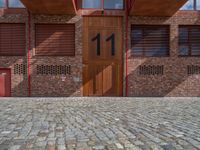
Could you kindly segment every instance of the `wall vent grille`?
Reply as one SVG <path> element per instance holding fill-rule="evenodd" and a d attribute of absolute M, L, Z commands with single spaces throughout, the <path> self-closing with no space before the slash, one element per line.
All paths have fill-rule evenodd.
<path fill-rule="evenodd" d="M 139 75 L 163 75 L 164 73 L 164 66 L 162 65 L 142 65 L 140 66 L 139 67 Z"/>
<path fill-rule="evenodd" d="M 22 75 L 26 74 L 26 65 L 24 64 L 15 64 L 14 67 L 14 74 L 17 75 Z"/>
<path fill-rule="evenodd" d="M 70 75 L 71 73 L 71 65 L 37 65 L 37 75 Z"/>
<path fill-rule="evenodd" d="M 187 67 L 187 71 L 188 75 L 191 75 L 200 74 L 200 65 L 188 65 Z"/>

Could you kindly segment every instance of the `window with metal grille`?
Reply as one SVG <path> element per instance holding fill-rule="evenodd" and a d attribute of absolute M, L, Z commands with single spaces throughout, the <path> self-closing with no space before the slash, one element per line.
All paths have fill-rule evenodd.
<path fill-rule="evenodd" d="M 139 75 L 163 75 L 164 73 L 164 66 L 162 65 L 142 65 L 140 66 L 139 67 Z"/>
<path fill-rule="evenodd" d="M 14 74 L 17 75 L 22 75 L 26 74 L 26 65 L 24 64 L 15 64 L 14 67 Z"/>
<path fill-rule="evenodd" d="M 24 56 L 26 54 L 25 51 L 25 42 L 26 44 L 25 35 L 25 24 L 12 24 L 2 23 L 4 24 L 0 24 L 0 56 Z"/>
<path fill-rule="evenodd" d="M 163 56 L 169 56 L 169 40 L 170 42 L 169 35 L 169 26 L 165 26 L 147 25 L 132 25 L 131 28 L 131 52 L 132 56 L 158 56 L 156 57 Z"/>
<path fill-rule="evenodd" d="M 200 26 L 180 26 L 179 29 L 179 55 L 182 56 L 200 56 Z"/>
<path fill-rule="evenodd" d="M 73 24 L 36 24 L 35 28 L 36 28 L 35 36 L 36 38 L 36 46 L 35 55 L 38 56 L 74 56 L 75 54 L 75 25 Z"/>
<path fill-rule="evenodd" d="M 200 74 L 200 65 L 188 65 L 187 67 L 187 71 L 188 75 L 191 75 Z"/>
<path fill-rule="evenodd" d="M 40 75 L 68 75 L 66 74 L 70 75 L 71 73 L 71 65 L 37 65 L 37 74 Z"/>

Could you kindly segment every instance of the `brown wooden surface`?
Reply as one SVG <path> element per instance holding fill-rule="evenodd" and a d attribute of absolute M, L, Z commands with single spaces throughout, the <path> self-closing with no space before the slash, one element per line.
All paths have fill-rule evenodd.
<path fill-rule="evenodd" d="M 185 4 L 187 0 L 135 0 L 134 3 L 134 4 L 131 10 L 131 15 L 142 16 L 171 16 L 176 12 Z"/>
<path fill-rule="evenodd" d="M 10 69 L 0 69 L 0 97 L 7 97 L 11 96 L 11 73 Z"/>
<path fill-rule="evenodd" d="M 36 24 L 36 46 L 35 55 L 40 56 L 64 56 L 62 55 L 69 56 L 74 56 L 75 54 L 75 25 L 73 24 Z"/>
<path fill-rule="evenodd" d="M 122 86 L 123 82 L 122 77 L 123 72 L 122 63 L 123 54 L 122 51 L 123 40 L 122 29 L 122 17 L 84 17 L 83 22 L 83 27 L 84 25 L 83 32 L 83 65 L 84 63 L 83 72 L 83 95 L 86 96 L 122 96 Z M 115 56 L 112 55 L 112 50 L 111 41 L 107 41 L 105 40 L 113 34 L 115 34 Z M 98 33 L 101 35 L 100 40 L 100 55 L 97 54 L 97 41 L 91 41 Z"/>
<path fill-rule="evenodd" d="M 75 8 L 74 10 L 73 0 L 21 0 L 21 1 L 26 7 L 30 11 L 33 13 L 38 14 L 75 14 Z"/>
<path fill-rule="evenodd" d="M 0 24 L 0 56 L 18 56 L 25 55 L 25 24 L 14 24 L 16 23 L 11 24 L 3 23 L 4 24 Z"/>

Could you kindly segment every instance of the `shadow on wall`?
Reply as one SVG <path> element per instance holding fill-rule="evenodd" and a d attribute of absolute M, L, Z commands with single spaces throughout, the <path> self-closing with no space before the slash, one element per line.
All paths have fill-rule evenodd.
<path fill-rule="evenodd" d="M 134 57 L 129 57 L 129 72 L 128 76 L 129 82 L 129 96 L 142 97 L 155 97 L 176 96 L 200 96 L 200 75 L 188 75 L 187 66 L 189 65 L 193 65 L 195 64 L 200 65 L 200 59 L 197 57 L 179 57 L 174 54 L 174 51 L 170 51 L 171 55 L 170 57 L 142 57 L 138 58 Z M 141 75 L 139 74 L 140 66 L 152 66 L 155 65 L 163 65 L 164 67 L 164 74 L 162 75 Z M 169 42 L 173 44 L 173 48 L 175 43 L 178 43 L 178 37 L 176 37 Z M 198 15 L 198 19 L 195 24 L 200 24 L 200 12 Z M 176 48 L 177 50 L 178 52 L 178 48 Z"/>
<path fill-rule="evenodd" d="M 80 75 L 81 70 L 76 68 L 76 62 L 79 63 L 81 62 L 80 54 L 79 54 L 74 57 L 67 57 L 63 56 L 59 57 L 51 56 L 33 56 L 31 59 L 31 75 L 30 73 L 31 79 L 31 96 L 37 96 L 41 97 L 46 96 L 53 96 L 57 97 L 58 96 L 67 96 L 65 97 L 72 96 L 76 96 L 81 95 L 80 92 L 80 81 L 78 81 L 82 79 L 76 79 L 76 77 Z M 50 65 L 57 66 L 71 65 L 71 75 L 63 75 L 61 74 L 57 75 L 53 74 L 50 73 L 41 75 L 42 74 L 38 74 L 37 69 L 37 65 L 42 65 L 47 66 L 45 65 L 52 66 Z M 15 85 L 13 90 L 16 94 L 13 96 L 21 96 L 18 91 L 26 91 L 27 94 L 28 92 L 28 75 L 26 74 L 24 79 L 19 81 L 22 81 L 16 85 Z M 48 40 L 51 36 L 52 35 L 48 35 L 44 40 L 48 41 L 48 43 L 51 44 L 51 40 Z M 35 45 L 33 45 L 32 49 L 35 49 Z M 79 68 L 82 67 L 80 64 Z M 25 89 L 25 86 L 22 85 L 27 85 Z M 53 71 L 56 72 L 56 70 Z"/>

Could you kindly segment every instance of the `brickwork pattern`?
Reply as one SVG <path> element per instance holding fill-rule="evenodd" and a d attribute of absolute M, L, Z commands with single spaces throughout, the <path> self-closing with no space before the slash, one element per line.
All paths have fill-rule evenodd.
<path fill-rule="evenodd" d="M 132 24 L 145 25 L 170 25 L 170 57 L 134 57 L 130 55 L 130 51 L 129 49 L 128 69 L 129 73 L 128 77 L 129 87 L 129 96 L 200 96 L 200 75 L 187 75 L 187 65 L 200 65 L 200 57 L 182 57 L 178 56 L 178 29 L 179 25 L 200 25 L 200 13 L 193 11 L 178 11 L 174 16 L 170 17 L 130 17 L 129 32 Z M 139 66 L 142 65 L 164 65 L 164 76 L 152 76 L 154 75 L 146 76 L 141 76 L 138 74 Z M 129 43 L 130 45 L 130 38 Z"/>
<path fill-rule="evenodd" d="M 35 15 L 31 15 L 31 52 L 30 50 L 31 58 L 30 65 L 31 71 L 31 96 L 81 96 L 82 94 L 81 90 L 82 82 L 82 24 L 82 18 L 78 16 L 69 16 L 63 15 L 55 16 Z M 53 24 L 74 23 L 76 28 L 75 33 L 75 56 L 71 57 L 61 56 L 63 57 L 40 57 L 34 56 L 35 44 L 35 23 L 51 23 Z M 12 87 L 11 96 L 27 96 L 28 90 L 28 79 L 27 74 L 23 75 L 18 75 L 14 74 L 14 65 L 19 64 L 25 64 L 27 67 L 27 61 L 28 53 L 25 54 L 27 55 L 22 57 L 0 57 L 0 68 L 11 68 Z M 43 76 L 36 74 L 37 65 L 71 65 L 71 75 L 65 75 L 67 76 L 59 75 L 55 76 L 51 75 Z M 5 14 L 0 16 L 0 23 L 26 23 L 26 52 L 28 51 L 28 13 L 23 14 Z"/>

